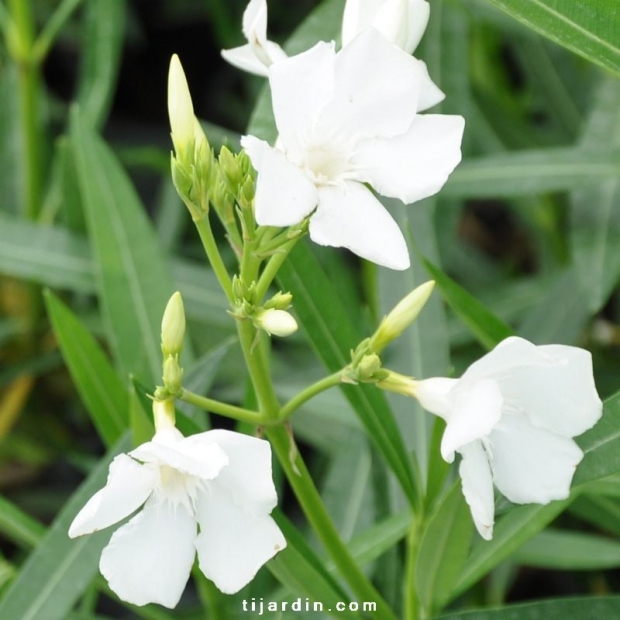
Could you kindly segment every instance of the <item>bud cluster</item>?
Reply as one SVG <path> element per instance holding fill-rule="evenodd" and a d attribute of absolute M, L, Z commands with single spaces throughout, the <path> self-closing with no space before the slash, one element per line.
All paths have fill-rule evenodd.
<path fill-rule="evenodd" d="M 156 390 L 154 395 L 155 401 L 163 401 L 178 394 L 182 388 L 183 370 L 180 364 L 180 357 L 183 347 L 186 323 L 183 302 L 180 293 L 176 292 L 171 297 L 164 312 L 161 329 L 161 343 L 163 358 L 163 387 L 159 386 Z"/>

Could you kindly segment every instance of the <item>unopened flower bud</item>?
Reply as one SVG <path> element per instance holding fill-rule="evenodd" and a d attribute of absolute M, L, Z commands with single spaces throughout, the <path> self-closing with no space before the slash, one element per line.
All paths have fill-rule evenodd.
<path fill-rule="evenodd" d="M 416 397 L 416 389 L 418 382 L 411 377 L 405 376 L 391 371 L 387 371 L 387 376 L 376 383 L 376 386 L 382 389 L 394 392 L 411 397 Z"/>
<path fill-rule="evenodd" d="M 220 169 L 222 176 L 228 187 L 229 191 L 236 195 L 239 186 L 243 179 L 243 174 L 238 163 L 238 159 L 226 146 L 222 146 L 219 156 Z"/>
<path fill-rule="evenodd" d="M 381 367 L 381 360 L 378 355 L 374 354 L 365 355 L 361 360 L 358 366 L 358 372 L 359 380 L 371 379 L 375 374 Z"/>
<path fill-rule="evenodd" d="M 180 366 L 177 355 L 174 356 L 170 356 L 165 359 L 163 366 L 163 379 L 165 387 L 171 395 L 176 395 L 182 388 L 183 370 Z"/>
<path fill-rule="evenodd" d="M 178 157 L 184 165 L 193 154 L 193 147 L 195 140 L 195 119 L 193 107 L 188 85 L 181 63 L 176 54 L 171 57 L 168 82 L 168 108 L 173 144 Z"/>
<path fill-rule="evenodd" d="M 284 293 L 280 291 L 276 294 L 264 304 L 264 308 L 273 308 L 281 310 L 285 310 L 289 308 L 292 302 L 293 296 L 290 292 Z"/>
<path fill-rule="evenodd" d="M 162 351 L 165 358 L 172 356 L 177 356 L 182 352 L 185 329 L 185 316 L 182 298 L 180 292 L 175 292 L 171 297 L 164 312 L 161 329 L 161 335 Z"/>
<path fill-rule="evenodd" d="M 379 327 L 371 339 L 370 345 L 370 349 L 375 352 L 380 353 L 385 347 L 390 342 L 402 334 L 405 329 L 417 318 L 420 312 L 428 300 L 434 288 L 434 281 L 429 281 L 419 286 L 410 293 L 396 305 L 393 309 L 382 321 Z"/>
<path fill-rule="evenodd" d="M 254 323 L 256 327 L 265 331 L 270 335 L 285 337 L 290 335 L 297 331 L 298 327 L 297 323 L 292 315 L 285 311 L 271 308 L 259 312 L 254 318 Z"/>
<path fill-rule="evenodd" d="M 168 428 L 174 428 L 176 419 L 175 412 L 174 401 L 172 398 L 160 401 L 156 400 L 153 401 L 153 415 L 156 432 Z"/>

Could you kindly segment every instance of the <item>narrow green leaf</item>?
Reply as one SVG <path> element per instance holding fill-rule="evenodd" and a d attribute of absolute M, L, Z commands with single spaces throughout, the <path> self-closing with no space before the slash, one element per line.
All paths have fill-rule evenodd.
<path fill-rule="evenodd" d="M 305 244 L 299 243 L 281 269 L 278 276 L 282 289 L 290 291 L 295 299 L 295 309 L 313 347 L 330 372 L 335 372 L 350 363 L 350 352 L 362 339 L 349 320 L 349 313 L 339 302 L 338 294 L 310 251 Z M 355 386 L 343 386 L 344 393 L 363 423 L 369 435 L 396 475 L 410 501 L 415 501 L 418 491 L 405 447 L 396 423 L 383 394 L 373 386 L 359 385 Z"/>
<path fill-rule="evenodd" d="M 568 619 L 593 620 L 610 619 L 620 617 L 620 597 L 608 597 L 593 596 L 578 598 L 568 598 L 516 605 L 512 605 L 496 609 L 455 612 L 440 616 L 437 620 L 539 620 L 543 618 L 547 620 L 564 620 Z"/>
<path fill-rule="evenodd" d="M 620 566 L 620 543 L 614 540 L 597 535 L 575 532 L 547 529 L 524 544 L 515 554 L 515 560 L 524 565 L 560 570 L 602 570 L 610 568 L 616 568 Z"/>
<path fill-rule="evenodd" d="M 620 537 L 620 503 L 617 498 L 613 498 L 591 495 L 584 493 L 570 506 L 569 511 L 570 513 L 579 517 L 585 522 L 590 523 L 603 530 Z"/>
<path fill-rule="evenodd" d="M 8 539 L 16 544 L 27 548 L 37 546 L 45 534 L 46 528 L 36 520 L 6 499 L 0 496 L 0 532 Z"/>
<path fill-rule="evenodd" d="M 74 109 L 71 126 L 71 135 L 90 238 L 96 263 L 96 279 L 110 344 L 122 371 L 128 375 L 132 373 L 148 382 L 156 382 L 161 376 L 161 356 L 159 338 L 161 320 L 167 301 L 174 290 L 163 252 L 159 247 L 156 235 L 128 178 L 103 141 L 81 120 L 78 111 Z"/>
<path fill-rule="evenodd" d="M 505 323 L 493 314 L 464 289 L 429 261 L 424 259 L 424 265 L 449 305 L 485 348 L 491 349 L 504 339 L 514 334 L 513 330 Z"/>
<path fill-rule="evenodd" d="M 620 149 L 611 147 L 588 148 L 576 147 L 560 147 L 538 150 L 501 153 L 463 161 L 452 174 L 442 191 L 442 196 L 462 198 L 509 197 L 570 190 L 590 186 L 616 178 L 620 173 Z"/>
<path fill-rule="evenodd" d="M 491 0 L 491 2 L 508 13 L 514 18 L 559 44 L 564 46 L 600 66 L 620 74 L 620 40 L 618 36 L 620 29 L 620 14 L 616 0 Z"/>
<path fill-rule="evenodd" d="M 133 379 L 130 383 L 129 396 L 129 414 L 133 445 L 136 446 L 151 440 L 155 432 L 154 424 L 152 419 L 148 413 L 151 409 L 144 409 L 147 404 L 141 386 L 137 386 Z"/>
<path fill-rule="evenodd" d="M 604 402 L 603 415 L 601 419 L 594 427 L 576 439 L 578 444 L 584 452 L 584 458 L 577 470 L 572 485 L 578 485 L 593 480 L 600 479 L 620 471 L 620 392 L 608 399 Z"/>
<path fill-rule="evenodd" d="M 125 430 L 128 424 L 126 412 L 127 404 L 127 393 L 100 347 L 88 331 L 70 309 L 49 291 L 45 292 L 45 300 L 48 313 L 66 363 L 80 395 L 101 438 L 108 447 L 114 444 Z"/>
<path fill-rule="evenodd" d="M 425 608 L 433 615 L 446 604 L 467 557 L 474 529 L 469 509 L 464 499 L 461 487 L 461 481 L 457 480 L 450 491 L 439 505 L 435 513 L 429 521 L 421 539 L 416 568 L 416 584 L 420 599 Z"/>
<path fill-rule="evenodd" d="M 115 445 L 66 504 L 37 548 L 33 551 L 0 601 L 0 618 L 27 620 L 64 620 L 96 573 L 100 554 L 110 537 L 111 531 L 105 531 L 73 540 L 69 539 L 67 532 L 70 524 L 77 513 L 94 493 L 104 486 L 107 478 L 109 464 L 115 455 L 128 449 L 130 445 L 128 435 L 124 435 L 120 441 Z"/>
<path fill-rule="evenodd" d="M 599 311 L 608 299 L 620 276 L 620 182 L 617 178 L 608 180 L 600 185 L 575 191 L 571 194 L 570 215 L 570 238 L 575 266 L 583 296 L 588 307 L 592 313 Z M 585 146 L 594 146 L 602 143 L 620 147 L 620 80 L 609 78 L 602 82 L 597 94 L 594 106 L 581 142 Z"/>
<path fill-rule="evenodd" d="M 493 539 L 489 541 L 478 540 L 475 544 L 463 570 L 460 575 L 451 596 L 452 599 L 472 586 L 501 562 L 509 557 L 527 541 L 543 529 L 572 502 L 572 498 L 562 501 L 556 501 L 544 506 L 533 504 L 516 507 L 499 519 L 494 529 Z"/>
<path fill-rule="evenodd" d="M 78 87 L 77 101 L 82 111 L 84 122 L 90 127 L 99 128 L 105 120 L 114 94 L 124 39 L 126 16 L 125 0 L 90 0 L 86 4 L 84 15 L 85 22 L 84 33 L 84 42 Z"/>

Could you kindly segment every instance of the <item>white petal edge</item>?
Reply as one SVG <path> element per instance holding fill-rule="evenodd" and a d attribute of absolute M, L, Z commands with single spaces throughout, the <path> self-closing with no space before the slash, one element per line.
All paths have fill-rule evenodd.
<path fill-rule="evenodd" d="M 252 44 L 254 40 L 262 45 L 266 40 L 268 14 L 267 13 L 267 4 L 266 0 L 250 0 L 244 12 L 242 22 L 242 31 L 247 40 Z"/>
<path fill-rule="evenodd" d="M 110 466 L 106 486 L 95 494 L 80 511 L 73 521 L 69 529 L 69 536 L 72 538 L 101 530 L 127 517 L 140 507 L 150 496 L 157 482 L 157 473 L 153 468 L 138 463 L 126 454 L 121 454 L 114 459 Z"/>
<path fill-rule="evenodd" d="M 415 396 L 419 401 L 422 407 L 429 412 L 448 420 L 453 407 L 453 400 L 451 393 L 458 383 L 458 379 L 438 377 L 417 381 L 415 389 Z"/>
<path fill-rule="evenodd" d="M 356 180 L 369 183 L 379 193 L 385 196 L 397 198 L 407 205 L 438 193 L 462 158 L 460 148 L 464 127 L 464 120 L 461 116 L 443 115 L 417 115 L 407 133 L 390 139 L 370 139 L 359 143 L 351 160 Z"/>
<path fill-rule="evenodd" d="M 493 535 L 494 517 L 494 495 L 492 475 L 487 455 L 481 443 L 477 441 L 462 447 L 460 451 L 462 458 L 459 468 L 459 473 L 461 477 L 463 493 L 468 504 L 477 530 L 483 539 L 491 540 Z"/>
<path fill-rule="evenodd" d="M 402 270 L 407 269 L 410 265 L 408 250 L 405 240 L 397 224 L 388 212 L 366 187 L 358 183 L 348 181 L 339 186 L 324 186 L 319 188 L 319 206 L 310 221 L 309 231 L 311 239 L 320 245 L 336 247 L 345 247 L 361 257 L 391 269 Z"/>
<path fill-rule="evenodd" d="M 372 26 L 373 20 L 385 0 L 347 0 L 344 8 L 342 24 L 342 34 L 341 38 L 343 47 L 356 37 L 359 33 Z"/>
<path fill-rule="evenodd" d="M 335 44 L 321 41 L 308 51 L 272 64 L 269 70 L 269 79 L 272 95 L 272 103 L 275 120 L 281 142 L 285 149 L 288 157 L 301 165 L 305 148 L 305 144 L 314 128 L 327 102 L 332 98 L 334 85 Z"/>
<path fill-rule="evenodd" d="M 453 408 L 447 420 L 447 426 L 441 442 L 441 455 L 448 463 L 453 461 L 455 451 L 460 451 L 462 447 L 474 441 L 486 438 L 491 432 L 502 416 L 502 409 L 503 399 L 498 384 L 490 379 L 483 379 L 466 386 L 462 390 L 458 385 L 453 392 Z"/>
<path fill-rule="evenodd" d="M 418 61 L 387 41 L 376 29 L 370 28 L 360 34 L 337 54 L 334 65 L 334 80 L 333 97 L 329 100 L 322 114 L 318 131 L 337 140 L 359 140 L 375 137 L 390 137 L 399 135 L 407 131 L 416 113 L 423 83 L 423 69 Z"/>
<path fill-rule="evenodd" d="M 154 441 L 143 444 L 130 453 L 132 457 L 145 463 L 152 463 L 158 466 L 166 465 L 177 471 L 194 476 L 204 480 L 210 480 L 216 477 L 228 463 L 228 458 L 222 449 L 216 444 L 205 445 L 200 451 L 192 451 L 184 449 L 184 443 L 182 439 L 173 445 L 168 445 Z"/>
<path fill-rule="evenodd" d="M 178 604 L 190 574 L 195 555 L 196 522 L 182 507 L 150 498 L 142 511 L 116 532 L 101 555 L 100 570 L 112 589 L 122 600 L 138 605 L 157 603 L 172 609 Z"/>
<path fill-rule="evenodd" d="M 269 68 L 255 55 L 254 48 L 249 44 L 221 51 L 221 56 L 228 62 L 234 66 L 244 71 L 263 77 L 268 77 Z"/>
<path fill-rule="evenodd" d="M 430 4 L 425 0 L 408 0 L 409 9 L 408 16 L 408 31 L 407 40 L 404 48 L 407 53 L 412 53 L 417 47 L 427 27 L 430 15 Z"/>
<path fill-rule="evenodd" d="M 217 429 L 189 437 L 185 440 L 188 444 L 195 442 L 198 447 L 207 442 L 216 442 L 228 456 L 229 464 L 222 470 L 213 484 L 228 490 L 237 504 L 245 507 L 250 514 L 268 514 L 277 504 L 277 495 L 272 476 L 272 466 L 271 447 L 268 441 L 239 433 L 225 430 Z"/>
<path fill-rule="evenodd" d="M 284 153 L 277 149 L 273 148 L 267 143 L 252 136 L 244 136 L 241 141 L 241 145 L 246 151 L 258 173 L 256 186 L 255 205 L 255 214 L 256 220 L 260 225 L 283 226 L 289 226 L 300 222 L 316 208 L 318 201 L 318 194 L 315 186 L 310 179 L 300 168 L 289 162 Z"/>
<path fill-rule="evenodd" d="M 261 567 L 279 551 L 286 547 L 286 540 L 273 519 L 267 514 L 256 516 L 249 515 L 242 506 L 236 504 L 229 493 L 211 484 L 209 493 L 199 496 L 197 504 L 197 512 L 201 531 L 196 541 L 200 570 L 225 594 L 234 594 L 250 582 Z"/>
<path fill-rule="evenodd" d="M 423 112 L 433 107 L 445 99 L 445 95 L 432 80 L 428 72 L 427 64 L 422 61 L 418 60 L 420 66 L 421 82 L 421 89 L 418 103 L 417 112 Z"/>
<path fill-rule="evenodd" d="M 546 504 L 554 500 L 566 499 L 569 495 L 571 482 L 578 463 L 582 460 L 584 454 L 573 440 L 554 434 L 548 431 L 531 426 L 526 417 L 521 415 L 507 415 L 498 423 L 489 438 L 493 455 L 491 463 L 496 486 L 510 501 L 521 504 L 528 503 Z"/>

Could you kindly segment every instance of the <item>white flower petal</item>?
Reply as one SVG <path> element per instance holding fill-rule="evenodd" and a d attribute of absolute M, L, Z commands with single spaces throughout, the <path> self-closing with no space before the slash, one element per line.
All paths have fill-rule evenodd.
<path fill-rule="evenodd" d="M 95 532 L 105 528 L 127 517 L 142 505 L 152 493 L 157 481 L 157 473 L 153 468 L 140 464 L 125 454 L 121 454 L 114 459 L 110 466 L 106 486 L 95 494 L 80 511 L 71 524 L 68 535 L 72 538 Z"/>
<path fill-rule="evenodd" d="M 341 38 L 343 47 L 347 45 L 352 40 L 360 33 L 373 25 L 373 21 L 377 13 L 385 0 L 347 0 L 344 9 L 342 25 L 342 34 Z"/>
<path fill-rule="evenodd" d="M 566 499 L 570 492 L 570 486 L 576 467 L 583 457 L 583 453 L 574 441 L 542 429 L 531 426 L 526 417 L 519 415 L 505 415 L 490 435 L 492 454 L 491 464 L 496 487 L 511 501 L 517 503 L 533 503 L 546 504 L 553 500 Z"/>
<path fill-rule="evenodd" d="M 209 441 L 215 442 L 222 448 L 229 458 L 229 464 L 220 473 L 214 483 L 219 487 L 227 489 L 232 496 L 236 504 L 244 506 L 248 512 L 255 515 L 262 514 L 268 514 L 277 504 L 277 495 L 272 476 L 272 469 L 271 448 L 268 441 L 239 433 L 225 430 L 218 429 L 190 437 L 186 441 L 193 441 L 202 435 L 208 436 Z"/>
<path fill-rule="evenodd" d="M 217 485 L 210 482 L 209 493 L 200 494 L 197 504 L 197 512 L 201 531 L 196 541 L 200 569 L 223 593 L 232 594 L 237 592 L 251 581 L 259 569 L 279 551 L 286 546 L 286 542 L 280 530 L 271 517 L 265 514 L 257 516 L 249 515 L 244 507 L 234 503 L 231 495 Z"/>
<path fill-rule="evenodd" d="M 238 47 L 225 50 L 221 50 L 221 55 L 227 62 L 240 69 L 263 77 L 267 77 L 270 69 L 256 56 L 253 45 L 247 44 Z"/>
<path fill-rule="evenodd" d="M 100 570 L 112 589 L 122 600 L 138 605 L 157 603 L 169 608 L 175 607 L 180 599 L 188 579 L 195 555 L 194 543 L 197 529 L 196 523 L 183 507 L 150 498 L 143 510 L 114 534 L 109 544 L 103 551 L 100 562 Z"/>
<path fill-rule="evenodd" d="M 386 196 L 398 198 L 406 204 L 410 204 L 437 193 L 461 159 L 460 147 L 464 128 L 464 120 L 461 116 L 441 115 L 425 115 L 415 117 L 407 133 L 390 139 L 371 139 L 361 142 L 357 147 L 351 160 L 357 180 L 370 183 L 377 192 Z"/>
<path fill-rule="evenodd" d="M 430 4 L 425 0 L 408 0 L 408 31 L 407 38 L 404 49 L 407 53 L 412 53 L 418 45 L 426 29 L 429 20 L 430 12 Z"/>
<path fill-rule="evenodd" d="M 499 386 L 495 381 L 488 379 L 482 379 L 461 390 L 457 387 L 453 392 L 453 408 L 447 420 L 447 426 L 442 439 L 441 446 L 442 457 L 448 462 L 452 462 L 454 458 L 454 452 L 473 441 L 487 437 L 501 418 L 503 401 Z"/>
<path fill-rule="evenodd" d="M 462 481 L 463 493 L 471 511 L 476 528 L 484 540 L 489 540 L 493 537 L 494 514 L 494 500 L 493 481 L 487 455 L 481 443 L 477 441 L 461 448 L 462 460 L 460 464 L 459 471 Z"/>
<path fill-rule="evenodd" d="M 422 69 L 420 63 L 390 43 L 374 29 L 369 29 L 359 35 L 338 53 L 335 60 L 335 78 L 333 96 L 327 104 L 321 116 L 320 129 L 324 134 L 340 141 L 349 138 L 361 139 L 381 136 L 387 138 L 407 132 L 417 108 L 422 86 Z"/>
<path fill-rule="evenodd" d="M 502 392 L 520 406 L 533 425 L 566 437 L 577 436 L 593 426 L 602 416 L 602 403 L 597 393 L 594 382 L 591 355 L 588 351 L 575 347 L 559 345 L 537 346 L 537 353 L 542 357 L 552 361 L 554 365 L 542 366 L 531 366 L 515 369 L 502 385 Z"/>
<path fill-rule="evenodd" d="M 334 43 L 320 42 L 309 50 L 271 65 L 269 75 L 274 116 L 282 144 L 286 146 L 287 156 L 299 164 L 303 155 L 303 145 L 309 134 L 313 130 L 324 107 L 333 95 L 334 81 L 335 47 Z"/>
<path fill-rule="evenodd" d="M 404 49 L 407 43 L 408 35 L 408 0 L 384 0 L 373 20 L 372 26 L 382 34 L 389 42 L 410 54 L 411 52 Z"/>
<path fill-rule="evenodd" d="M 200 450 L 194 450 L 187 448 L 186 440 L 176 428 L 169 428 L 157 433 L 151 442 L 144 443 L 130 453 L 132 457 L 145 463 L 154 463 L 158 465 L 164 464 L 180 472 L 192 475 L 204 480 L 214 479 L 228 463 L 228 457 L 217 444 L 204 445 Z"/>
<path fill-rule="evenodd" d="M 250 43 L 254 40 L 261 44 L 266 41 L 267 23 L 268 16 L 267 11 L 267 4 L 266 0 L 250 0 L 243 14 L 242 27 L 243 34 Z"/>
<path fill-rule="evenodd" d="M 421 71 L 421 88 L 420 97 L 418 103 L 417 111 L 422 112 L 436 105 L 445 99 L 445 95 L 432 80 L 428 72 L 427 64 L 422 61 L 418 60 Z"/>
<path fill-rule="evenodd" d="M 267 143 L 252 136 L 244 136 L 241 143 L 246 150 L 258 174 L 257 179 L 255 201 L 255 214 L 256 220 L 260 225 L 287 226 L 299 223 L 317 207 L 318 197 L 316 187 L 305 173 L 298 167 L 290 163 L 282 152 L 269 146 Z"/>
<path fill-rule="evenodd" d="M 453 399 L 451 395 L 452 390 L 459 383 L 459 379 L 436 377 L 418 381 L 415 388 L 415 396 L 419 401 L 422 407 L 429 412 L 439 416 L 447 420 L 452 410 L 453 404 Z"/>
<path fill-rule="evenodd" d="M 394 269 L 403 270 L 408 268 L 410 264 L 407 246 L 399 227 L 388 212 L 366 187 L 356 182 L 345 182 L 338 186 L 326 186 L 319 188 L 319 205 L 315 214 L 311 217 L 309 231 L 312 240 L 321 245 L 346 248 L 358 255 L 378 264 Z"/>

